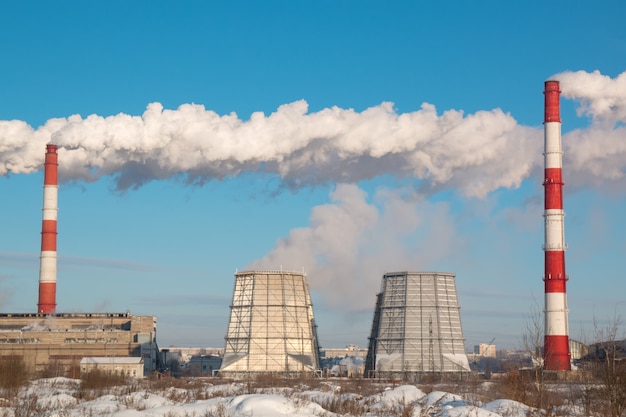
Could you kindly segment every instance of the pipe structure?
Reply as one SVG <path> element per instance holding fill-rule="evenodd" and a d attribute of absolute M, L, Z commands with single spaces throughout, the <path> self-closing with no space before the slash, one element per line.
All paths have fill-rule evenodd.
<path fill-rule="evenodd" d="M 560 87 L 558 81 L 545 81 L 544 130 L 545 146 L 544 157 L 544 193 L 545 243 L 543 247 L 545 258 L 545 317 L 544 370 L 566 371 L 571 369 L 568 330 L 568 313 L 566 295 L 566 283 L 568 279 L 565 269 L 565 251 L 567 247 L 564 240 L 564 221 L 563 198 L 561 125 L 560 112 Z"/>
<path fill-rule="evenodd" d="M 57 255 L 56 251 L 57 231 L 58 193 L 58 161 L 57 146 L 52 144 L 47 144 L 46 151 L 44 169 L 44 183 L 43 214 L 41 238 L 41 249 L 39 283 L 38 313 L 49 314 L 54 314 L 56 309 L 56 287 L 57 265 Z"/>

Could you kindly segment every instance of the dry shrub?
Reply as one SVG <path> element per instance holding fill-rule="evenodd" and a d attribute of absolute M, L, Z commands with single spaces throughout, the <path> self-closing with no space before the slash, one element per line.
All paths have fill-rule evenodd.
<path fill-rule="evenodd" d="M 151 378 L 142 382 L 146 390 L 164 396 L 173 401 L 184 402 L 203 400 L 217 396 L 208 394 L 207 389 L 214 385 L 207 379 L 194 377 L 186 378 L 162 377 L 160 378 Z"/>
<path fill-rule="evenodd" d="M 33 417 L 43 415 L 43 410 L 39 404 L 39 398 L 35 395 L 29 395 L 22 397 L 14 397 L 11 401 L 11 406 L 14 411 L 14 417 Z"/>
<path fill-rule="evenodd" d="M 587 370 L 595 384 L 586 391 L 587 397 L 586 406 L 600 412 L 604 415 L 612 417 L 620 417 L 626 414 L 626 360 L 608 357 L 602 360 L 591 361 L 585 365 Z"/>
<path fill-rule="evenodd" d="M 339 395 L 328 398 L 330 399 L 320 401 L 316 401 L 321 407 L 330 412 L 342 415 L 359 416 L 364 415 L 369 407 L 365 405 L 355 397 L 349 396 Z"/>
<path fill-rule="evenodd" d="M 534 390 L 532 387 L 532 379 L 528 372 L 515 368 L 511 368 L 505 373 L 500 385 L 498 386 L 501 398 L 506 398 L 520 402 L 528 405 L 531 401 L 531 396 Z"/>
<path fill-rule="evenodd" d="M 253 379 L 248 380 L 248 385 L 251 389 L 254 388 L 274 388 L 287 386 L 292 382 L 287 382 L 284 376 L 278 373 L 260 373 L 255 375 Z"/>
<path fill-rule="evenodd" d="M 78 394 L 78 398 L 87 400 L 96 398 L 106 393 L 110 393 L 113 387 L 123 386 L 125 383 L 125 377 L 115 373 L 105 372 L 98 370 L 94 370 L 81 376 L 81 382 Z"/>
<path fill-rule="evenodd" d="M 384 389 L 379 383 L 371 379 L 358 378 L 354 379 L 340 380 L 339 382 L 340 392 L 345 393 L 353 393 L 358 394 L 365 397 L 381 393 Z"/>
<path fill-rule="evenodd" d="M 86 389 L 91 389 L 106 388 L 116 386 L 124 385 L 126 380 L 123 376 L 116 373 L 106 372 L 98 370 L 94 370 L 81 376 L 81 388 Z"/>
<path fill-rule="evenodd" d="M 4 357 L 0 359 L 0 388 L 6 389 L 13 395 L 17 393 L 19 389 L 28 383 L 30 378 L 30 375 L 22 358 L 20 357 L 14 357 Z"/>

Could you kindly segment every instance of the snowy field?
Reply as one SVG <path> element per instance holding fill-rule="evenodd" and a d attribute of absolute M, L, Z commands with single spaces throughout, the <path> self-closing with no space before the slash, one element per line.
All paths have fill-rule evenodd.
<path fill-rule="evenodd" d="M 0 417 L 40 416 L 44 417 L 97 416 L 126 417 L 259 417 L 292 416 L 298 417 L 321 416 L 366 416 L 378 417 L 395 416 L 410 417 L 414 416 L 451 417 L 520 417 L 552 415 L 573 416 L 583 416 L 582 411 L 574 407 L 561 407 L 548 413 L 544 410 L 537 410 L 515 401 L 503 399 L 482 403 L 478 400 L 480 391 L 490 389 L 490 381 L 476 386 L 474 394 L 456 395 L 434 388 L 428 394 L 413 385 L 370 384 L 359 394 L 359 382 L 352 383 L 352 390 L 348 391 L 339 380 L 324 380 L 309 384 L 293 380 L 293 387 L 279 387 L 254 388 L 245 382 L 223 384 L 206 381 L 189 381 L 186 388 L 179 383 L 175 386 L 168 386 L 163 383 L 153 386 L 143 381 L 122 386 L 87 391 L 81 388 L 80 380 L 64 378 L 37 379 L 12 395 L 5 393 L 0 400 Z M 313 390 L 309 385 L 316 385 Z"/>

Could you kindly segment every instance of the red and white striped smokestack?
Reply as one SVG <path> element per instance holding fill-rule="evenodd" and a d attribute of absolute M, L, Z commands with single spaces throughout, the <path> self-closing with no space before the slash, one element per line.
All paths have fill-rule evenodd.
<path fill-rule="evenodd" d="M 545 329 L 544 352 L 544 370 L 571 370 L 568 329 L 568 313 L 566 295 L 566 283 L 568 279 L 565 268 L 564 214 L 563 207 L 562 154 L 560 108 L 560 90 L 558 81 L 546 81 L 544 93 L 545 97 L 544 129 L 545 141 L 544 165 L 545 171 L 544 183 L 545 201 L 544 209 L 545 227 L 545 243 L 543 248 L 545 256 Z"/>
<path fill-rule="evenodd" d="M 41 250 L 39 284 L 39 290 L 38 313 L 50 314 L 54 314 L 56 309 L 56 286 L 57 264 L 56 243 L 57 237 L 58 187 L 58 161 L 57 146 L 52 144 L 48 144 L 45 158 L 44 171 L 44 183 L 43 216 L 41 238 Z"/>

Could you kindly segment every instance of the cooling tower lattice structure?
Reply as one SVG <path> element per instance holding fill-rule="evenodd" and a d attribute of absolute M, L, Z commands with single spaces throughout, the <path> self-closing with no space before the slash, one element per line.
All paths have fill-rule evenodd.
<path fill-rule="evenodd" d="M 365 368 L 365 377 L 431 373 L 470 372 L 469 364 L 465 351 L 454 274 L 435 272 L 398 272 L 385 274 L 382 280 L 381 291 L 378 295 L 371 332 Z"/>
<path fill-rule="evenodd" d="M 219 373 L 223 375 L 239 375 L 253 373 L 290 373 L 315 372 L 319 370 L 319 348 L 312 304 L 305 274 L 301 272 L 273 271 L 243 271 L 235 274 L 235 284 L 228 327 L 225 342 L 224 355 Z"/>

